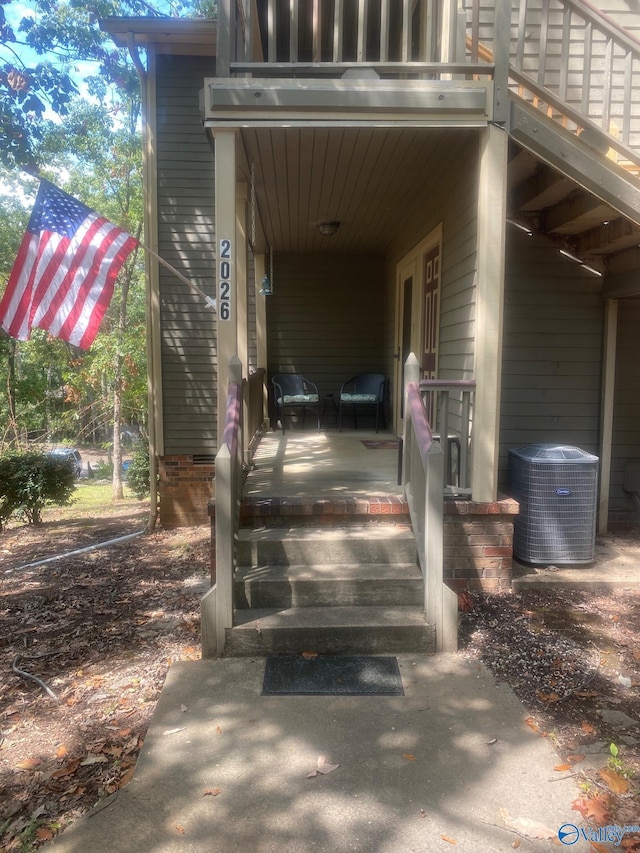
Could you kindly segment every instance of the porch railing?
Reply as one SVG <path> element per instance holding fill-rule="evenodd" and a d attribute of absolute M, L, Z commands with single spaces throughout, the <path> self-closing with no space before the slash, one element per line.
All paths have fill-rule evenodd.
<path fill-rule="evenodd" d="M 201 640 L 203 657 L 221 656 L 224 650 L 226 631 L 233 626 L 233 581 L 236 564 L 240 509 L 245 470 L 253 452 L 253 438 L 264 422 L 263 405 L 263 392 L 264 370 L 257 371 L 243 381 L 241 363 L 237 357 L 230 359 L 226 412 L 221 444 L 215 459 L 215 573 L 212 587 L 201 600 Z"/>
<path fill-rule="evenodd" d="M 475 380 L 460 380 L 456 381 L 438 380 L 420 380 L 419 387 L 426 410 L 434 427 L 434 436 L 442 445 L 444 456 L 443 478 L 442 485 L 444 494 L 470 496 L 472 491 L 471 472 L 471 433 L 473 417 L 473 407 L 476 385 Z"/>
<path fill-rule="evenodd" d="M 435 79 L 493 77 L 495 86 L 494 121 L 507 121 L 506 82 L 515 93 L 594 144 L 616 152 L 615 159 L 630 169 L 640 165 L 640 102 L 634 96 L 640 85 L 640 42 L 587 0 L 444 0 L 289 0 L 285 3 L 275 0 L 218 0 L 218 77 L 242 75 L 289 77 L 341 76 L 349 69 L 365 66 L 385 77 Z"/>
<path fill-rule="evenodd" d="M 464 8 L 454 0 L 382 0 L 287 0 L 286 4 L 273 0 L 218 0 L 218 75 L 253 74 L 259 76 L 340 75 L 350 68 L 366 65 L 387 77 L 438 76 L 443 74 L 472 75 L 492 75 L 492 65 L 464 50 Z"/>
<path fill-rule="evenodd" d="M 423 575 L 424 591 L 424 606 L 427 623 L 436 626 L 436 647 L 438 651 L 457 651 L 458 597 L 444 582 L 443 570 L 444 562 L 443 531 L 443 489 L 444 453 L 441 444 L 433 439 L 418 382 L 418 364 L 414 356 L 414 364 L 408 364 L 406 370 L 407 380 L 405 394 L 403 447 L 403 488 L 409 507 L 412 525 L 417 545 L 419 564 Z"/>
<path fill-rule="evenodd" d="M 584 135 L 593 146 L 615 151 L 619 162 L 640 163 L 640 105 L 637 94 L 640 84 L 640 42 L 586 0 L 521 0 L 512 11 L 510 54 L 510 76 L 513 90 L 573 131 Z M 491 32 L 485 42 L 483 31 L 478 27 L 478 42 L 492 48 Z M 598 138 L 597 131 L 605 134 L 606 139 Z"/>

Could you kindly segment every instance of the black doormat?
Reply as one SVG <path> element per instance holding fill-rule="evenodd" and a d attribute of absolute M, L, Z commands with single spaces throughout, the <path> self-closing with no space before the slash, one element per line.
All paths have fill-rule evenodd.
<path fill-rule="evenodd" d="M 267 656 L 261 695 L 370 695 L 403 696 L 404 692 L 397 659 L 391 656 L 320 656 L 307 658 L 299 656 Z"/>
<path fill-rule="evenodd" d="M 365 439 L 360 442 L 368 449 L 397 449 L 399 445 L 398 439 Z"/>

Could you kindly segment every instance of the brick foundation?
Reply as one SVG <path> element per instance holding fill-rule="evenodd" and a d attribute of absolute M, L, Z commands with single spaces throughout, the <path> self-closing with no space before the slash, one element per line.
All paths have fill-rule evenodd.
<path fill-rule="evenodd" d="M 170 455 L 159 458 L 159 520 L 161 525 L 166 528 L 189 526 L 196 526 L 209 523 L 208 506 L 213 494 L 213 480 L 215 467 L 213 463 L 194 463 L 193 455 Z"/>
<path fill-rule="evenodd" d="M 481 503 L 465 500 L 446 500 L 444 506 L 444 575 L 448 586 L 459 593 L 466 589 L 480 589 L 487 592 L 506 592 L 511 588 L 513 548 L 513 521 L 519 510 L 518 502 L 510 498 L 502 498 L 492 503 Z"/>

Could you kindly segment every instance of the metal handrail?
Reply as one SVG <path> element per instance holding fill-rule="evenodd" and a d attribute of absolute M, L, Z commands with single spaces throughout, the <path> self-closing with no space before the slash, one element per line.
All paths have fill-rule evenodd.
<path fill-rule="evenodd" d="M 445 494 L 452 494 L 470 496 L 472 491 L 471 472 L 471 433 L 473 409 L 473 399 L 476 388 L 476 380 L 430 380 L 419 381 L 419 389 L 424 401 L 426 411 L 430 413 L 435 434 L 442 445 L 445 456 L 445 464 L 443 472 L 443 490 Z M 452 446 L 457 448 L 457 472 L 453 467 Z"/>

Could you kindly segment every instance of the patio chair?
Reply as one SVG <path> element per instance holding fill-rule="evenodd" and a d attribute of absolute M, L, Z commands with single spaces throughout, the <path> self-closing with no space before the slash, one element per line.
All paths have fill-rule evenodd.
<path fill-rule="evenodd" d="M 272 377 L 272 382 L 274 390 L 275 418 L 277 423 L 279 412 L 283 435 L 285 431 L 285 418 L 288 410 L 302 410 L 302 425 L 304 429 L 305 413 L 307 408 L 315 409 L 317 413 L 318 430 L 320 430 L 320 400 L 317 386 L 300 374 L 277 374 Z"/>
<path fill-rule="evenodd" d="M 382 424 L 385 428 L 384 398 L 385 378 L 383 374 L 360 374 L 352 378 L 343 384 L 340 391 L 339 401 L 338 420 L 339 431 L 342 432 L 342 414 L 344 405 L 353 405 L 354 425 L 357 430 L 357 407 L 361 406 L 375 407 L 376 419 L 376 433 L 379 432 L 380 415 L 382 415 Z"/>

